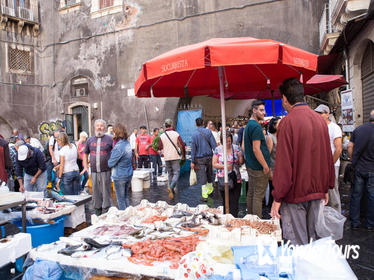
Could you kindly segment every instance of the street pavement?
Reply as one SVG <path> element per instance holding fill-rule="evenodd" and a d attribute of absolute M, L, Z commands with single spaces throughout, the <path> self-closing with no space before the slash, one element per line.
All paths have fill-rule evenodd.
<path fill-rule="evenodd" d="M 338 245 L 342 245 L 344 251 L 344 245 L 358 245 L 360 246 L 358 259 L 352 259 L 352 254 L 348 261 L 351 267 L 359 279 L 368 280 L 374 279 L 374 233 L 363 229 L 351 231 L 348 217 L 349 215 L 350 184 L 344 184 L 340 179 L 340 190 L 342 201 L 342 214 L 348 218 L 345 224 L 343 239 L 338 241 Z M 145 189 L 141 192 L 130 192 L 129 197 L 132 206 L 139 204 L 142 199 L 146 199 L 151 202 L 154 203 L 161 200 L 173 205 L 180 202 L 188 204 L 191 208 L 203 203 L 200 201 L 201 195 L 201 188 L 199 185 L 189 186 L 189 174 L 182 174 L 178 183 L 177 193 L 175 199 L 171 200 L 168 196 L 167 185 L 160 183 L 152 183 L 150 189 Z M 222 205 L 222 200 L 217 190 L 215 190 L 213 197 L 209 199 L 208 204 L 211 207 L 217 207 Z M 263 218 L 270 218 L 270 207 L 264 207 L 263 212 Z M 239 216 L 243 217 L 245 214 L 245 203 L 241 203 L 239 209 Z M 115 193 L 113 195 L 113 204 L 116 205 Z M 89 212 L 94 213 L 91 205 Z"/>

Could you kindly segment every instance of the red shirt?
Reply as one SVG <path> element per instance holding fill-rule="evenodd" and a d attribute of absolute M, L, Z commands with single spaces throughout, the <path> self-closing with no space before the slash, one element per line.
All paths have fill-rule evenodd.
<path fill-rule="evenodd" d="M 152 140 L 150 135 L 146 134 L 144 135 L 138 135 L 136 139 L 136 142 L 138 146 L 138 154 L 141 155 L 149 155 L 149 153 L 147 149 L 146 148 L 148 145 L 152 143 Z"/>
<path fill-rule="evenodd" d="M 274 187 L 273 194 L 274 200 L 278 202 L 297 203 L 324 198 L 329 188 L 334 188 L 335 173 L 333 160 L 327 125 L 323 118 L 311 109 L 305 104 L 300 104 L 295 106 L 287 116 L 283 119 L 280 122 L 277 134 L 277 141 L 275 167 L 273 178 L 273 183 Z"/>

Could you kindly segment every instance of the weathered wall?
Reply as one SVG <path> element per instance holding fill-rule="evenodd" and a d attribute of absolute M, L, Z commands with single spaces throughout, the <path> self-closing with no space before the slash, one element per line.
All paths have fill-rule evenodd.
<path fill-rule="evenodd" d="M 366 48 L 369 42 L 374 42 L 374 21 L 370 21 L 367 25 L 350 45 L 349 48 L 349 67 L 350 83 L 353 94 L 354 108 L 354 114 L 355 126 L 361 125 L 364 119 L 363 112 L 363 101 L 362 90 L 361 69 L 362 61 L 364 54 Z"/>
<path fill-rule="evenodd" d="M 41 62 L 38 66 L 38 77 L 43 84 L 55 85 L 51 88 L 31 89 L 39 93 L 32 98 L 21 100 L 35 106 L 27 109 L 33 118 L 21 126 L 30 126 L 37 133 L 37 125 L 44 121 L 63 119 L 63 113 L 68 113 L 68 106 L 77 102 L 85 102 L 91 105 L 98 102 L 98 108 L 91 110 L 91 120 L 102 117 L 112 123 L 119 121 L 126 123 L 129 129 L 145 123 L 144 110 L 145 106 L 150 122 L 150 127 L 159 126 L 166 117 L 174 117 L 179 99 L 138 99 L 133 96 L 127 96 L 128 90 L 133 88 L 142 63 L 151 58 L 171 49 L 215 37 L 227 37 L 246 36 L 275 39 L 317 53 L 318 49 L 318 23 L 324 0 L 311 1 L 303 0 L 266 1 L 230 0 L 221 1 L 215 0 L 141 0 L 123 1 L 129 6 L 123 12 L 93 19 L 91 14 L 92 0 L 82 0 L 81 6 L 74 11 L 64 14 L 59 11 L 59 0 L 40 1 L 41 34 L 39 38 L 41 45 L 36 53 Z M 71 98 L 70 87 L 71 78 L 84 74 L 89 80 L 89 97 Z M 10 118 L 14 121 L 20 118 Z"/>
<path fill-rule="evenodd" d="M 40 65 L 38 57 L 33 57 L 35 74 L 18 74 L 10 73 L 8 69 L 7 53 L 8 45 L 10 44 L 24 47 L 34 49 L 34 46 L 39 44 L 38 38 L 29 36 L 24 32 L 20 34 L 10 31 L 15 28 L 8 23 L 8 27 L 0 31 L 0 56 L 1 60 L 0 83 L 0 98 L 1 102 L 0 111 L 0 133 L 5 137 L 10 136 L 12 128 L 20 128 L 24 133 L 37 133 L 37 124 L 34 120 L 39 119 L 42 101 L 41 98 L 41 88 L 37 86 L 26 86 L 31 84 L 33 85 L 41 83 L 40 75 L 38 70 Z"/>

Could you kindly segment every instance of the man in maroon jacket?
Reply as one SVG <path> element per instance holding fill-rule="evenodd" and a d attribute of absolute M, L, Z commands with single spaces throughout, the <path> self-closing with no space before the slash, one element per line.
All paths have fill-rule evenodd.
<path fill-rule="evenodd" d="M 8 180 L 8 175 L 7 171 L 11 169 L 12 167 L 12 165 L 9 152 L 8 142 L 4 140 L 2 135 L 0 133 L 0 185 L 3 180 L 6 184 Z"/>
<path fill-rule="evenodd" d="M 315 228 L 322 198 L 327 205 L 328 200 L 328 189 L 334 188 L 335 172 L 327 125 L 323 118 L 311 109 L 304 101 L 304 90 L 302 85 L 295 77 L 284 81 L 280 88 L 283 105 L 289 114 L 280 122 L 278 129 L 276 159 L 273 181 L 274 188 L 273 193 L 274 200 L 271 211 L 271 216 L 281 218 L 282 222 L 283 238 L 295 245 L 307 244 L 311 238 L 314 240 L 318 239 Z"/>

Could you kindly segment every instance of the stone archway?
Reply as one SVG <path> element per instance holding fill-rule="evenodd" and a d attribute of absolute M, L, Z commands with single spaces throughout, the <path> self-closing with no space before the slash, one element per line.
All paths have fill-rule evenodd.
<path fill-rule="evenodd" d="M 83 130 L 79 131 L 81 127 L 85 128 L 86 127 L 88 131 L 86 131 L 90 137 L 92 135 L 91 126 L 91 107 L 90 103 L 84 102 L 77 102 L 70 104 L 68 107 L 68 114 L 72 115 L 73 117 L 73 124 L 74 138 L 76 141 L 79 137 L 79 133 Z M 86 111 L 87 115 L 85 117 L 85 113 Z M 83 122 L 87 122 L 86 124 Z"/>

